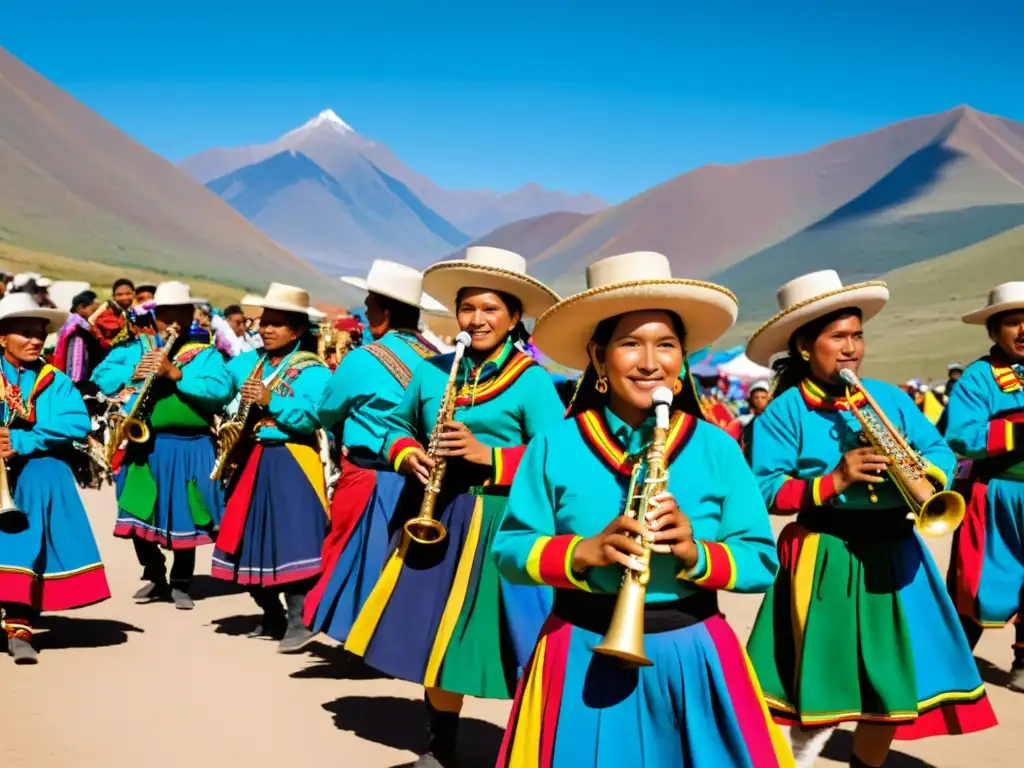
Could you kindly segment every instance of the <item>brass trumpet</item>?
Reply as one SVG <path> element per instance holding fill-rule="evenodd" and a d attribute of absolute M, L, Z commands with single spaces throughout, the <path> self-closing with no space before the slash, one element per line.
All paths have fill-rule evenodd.
<path fill-rule="evenodd" d="M 217 434 L 217 456 L 214 467 L 210 475 L 210 480 L 218 480 L 221 476 L 231 453 L 238 443 L 247 424 L 252 406 L 252 402 L 242 402 L 233 417 L 220 425 Z M 262 377 L 265 362 L 261 359 L 248 376 L 248 381 L 259 381 Z"/>
<path fill-rule="evenodd" d="M 646 589 L 650 578 L 651 548 L 642 535 L 633 538 L 644 549 L 642 560 L 644 570 L 639 572 L 628 569 L 624 572 L 608 630 L 601 642 L 593 648 L 593 652 L 616 658 L 636 666 L 649 666 L 653 664 L 646 656 L 644 650 L 644 616 Z M 653 393 L 656 422 L 651 443 L 642 462 L 638 462 L 634 467 L 627 497 L 627 506 L 623 514 L 638 521 L 646 528 L 646 514 L 653 505 L 652 498 L 666 489 L 668 479 L 665 454 L 673 393 L 668 387 L 657 387 Z M 643 489 L 638 495 L 636 487 L 642 476 Z"/>
<path fill-rule="evenodd" d="M 9 519 L 19 519 L 23 524 L 27 518 L 24 512 L 16 505 L 11 491 L 6 460 L 0 458 L 0 521 L 5 521 Z M 9 429 L 15 418 L 21 414 L 17 405 L 9 398 L 5 380 L 0 379 L 0 387 L 3 391 L 1 396 L 6 400 L 9 414 L 4 423 L 4 427 Z M 1 528 L 7 529 L 6 522 Z"/>
<path fill-rule="evenodd" d="M 444 394 L 429 440 L 427 454 L 433 460 L 418 516 L 406 522 L 403 529 L 414 542 L 421 544 L 439 543 L 448 535 L 444 525 L 434 518 L 434 509 L 446 469 L 446 458 L 437 454 L 439 441 L 443 433 L 444 424 L 451 419 L 454 412 L 456 397 L 455 385 L 458 369 L 466 348 L 472 343 L 468 333 L 462 331 L 456 338 L 455 352 Z"/>
<path fill-rule="evenodd" d="M 932 466 L 912 448 L 887 417 L 852 370 L 842 369 L 839 376 L 847 386 L 850 409 L 861 425 L 865 437 L 879 454 L 891 458 L 892 462 L 887 472 L 913 514 L 918 531 L 924 536 L 942 536 L 956 529 L 965 516 L 965 501 L 961 494 L 940 488 L 941 479 L 935 475 Z M 857 390 L 862 393 L 869 411 L 865 412 L 852 403 L 851 390 Z"/>
<path fill-rule="evenodd" d="M 115 445 L 120 445 L 121 438 L 125 438 L 134 443 L 141 444 L 148 443 L 150 436 L 150 430 L 144 419 L 150 407 L 149 401 L 151 397 L 153 384 L 156 378 L 156 373 L 149 373 L 145 379 L 132 406 L 118 425 L 118 438 Z M 163 345 L 160 349 L 161 353 L 166 355 L 177 339 L 179 332 L 177 325 L 172 325 L 167 330 L 167 334 Z"/>

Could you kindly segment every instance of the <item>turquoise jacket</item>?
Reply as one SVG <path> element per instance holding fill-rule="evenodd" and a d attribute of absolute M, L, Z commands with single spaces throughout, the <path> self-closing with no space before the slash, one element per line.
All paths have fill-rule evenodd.
<path fill-rule="evenodd" d="M 453 419 L 463 423 L 480 442 L 492 449 L 492 484 L 502 486 L 510 485 L 526 443 L 544 429 L 563 420 L 564 408 L 550 377 L 531 357 L 515 348 L 507 339 L 498 354 L 475 370 L 469 358 L 463 359 L 456 381 L 457 399 Z M 453 359 L 453 353 L 432 357 L 417 368 L 401 402 L 386 418 L 387 433 L 384 451 L 393 467 L 398 468 L 411 448 L 418 446 L 425 449 L 437 418 Z"/>
<path fill-rule="evenodd" d="M 340 445 L 348 448 L 348 457 L 360 466 L 374 468 L 387 468 L 388 464 L 382 456 L 387 429 L 384 417 L 401 402 L 412 375 L 424 359 L 436 355 L 437 350 L 416 334 L 404 331 L 389 331 L 371 345 L 354 349 L 344 356 L 319 399 L 318 414 L 324 428 L 334 431 Z M 393 372 L 384 364 L 393 362 L 388 353 L 394 356 L 401 365 Z"/>
<path fill-rule="evenodd" d="M 27 429 L 22 421 L 15 421 L 15 426 L 10 431 L 12 448 L 17 455 L 26 457 L 35 454 L 43 454 L 69 446 L 72 442 L 85 439 L 91 428 L 91 422 L 81 395 L 67 376 L 54 368 L 38 364 L 19 369 L 4 356 L 0 361 L 4 378 L 8 385 L 18 387 L 33 425 Z M 0 403 L 4 423 L 8 423 L 11 415 L 7 401 Z"/>
<path fill-rule="evenodd" d="M 752 467 L 765 502 L 774 513 L 791 514 L 826 506 L 847 509 L 897 509 L 906 505 L 895 483 L 888 479 L 870 491 L 866 483 L 856 483 L 841 494 L 836 494 L 831 475 L 846 452 L 863 446 L 859 439 L 862 431 L 845 398 L 831 399 L 814 383 L 807 381 L 780 394 L 754 423 L 753 432 Z M 887 417 L 928 464 L 928 472 L 937 488 L 948 488 L 953 478 L 956 462 L 954 454 L 936 429 L 907 394 L 895 386 L 877 380 L 863 379 L 863 384 Z M 870 412 L 860 395 L 854 395 L 854 404 L 866 412 Z"/>
<path fill-rule="evenodd" d="M 527 447 L 492 548 L 501 573 L 512 583 L 534 584 L 612 594 L 618 591 L 624 569 L 615 564 L 579 574 L 570 569 L 572 550 L 580 539 L 597 535 L 625 509 L 634 457 L 643 453 L 650 441 L 654 424 L 653 416 L 634 430 L 607 410 L 585 412 L 544 432 Z M 767 511 L 736 441 L 716 427 L 681 412 L 673 416 L 667 444 L 668 489 L 691 522 L 698 553 L 697 564 L 687 572 L 674 555 L 652 553 L 650 581 L 645 595 L 648 602 L 672 601 L 695 593 L 700 589 L 763 592 L 773 583 L 779 565 Z"/>
<path fill-rule="evenodd" d="M 986 356 L 967 367 L 953 389 L 947 406 L 945 435 L 951 447 L 958 455 L 975 461 L 975 471 L 985 475 L 1024 482 L 1024 366 L 1015 367 L 992 356 Z"/>
<path fill-rule="evenodd" d="M 182 373 L 181 381 L 176 382 L 175 391 L 189 407 L 193 407 L 210 416 L 230 401 L 234 394 L 234 384 L 220 353 L 211 346 L 204 344 L 185 343 L 175 354 L 175 361 Z M 106 396 L 114 396 L 126 387 L 140 387 L 142 382 L 132 382 L 133 372 L 145 353 L 154 347 L 153 337 L 143 336 L 128 344 L 114 348 L 92 374 L 91 379 Z M 124 411 L 129 410 L 134 400 L 134 396 L 125 404 Z"/>
<path fill-rule="evenodd" d="M 270 401 L 262 415 L 274 422 L 257 427 L 256 438 L 258 442 L 286 442 L 298 436 L 312 436 L 320 427 L 316 405 L 331 376 L 331 372 L 316 355 L 309 353 L 291 353 L 275 367 L 266 362 L 261 380 L 271 389 Z M 238 355 L 226 365 L 232 380 L 234 400 L 229 407 L 229 412 L 233 412 L 240 401 L 239 391 L 258 363 L 266 358 L 266 352 L 262 350 L 252 350 Z"/>

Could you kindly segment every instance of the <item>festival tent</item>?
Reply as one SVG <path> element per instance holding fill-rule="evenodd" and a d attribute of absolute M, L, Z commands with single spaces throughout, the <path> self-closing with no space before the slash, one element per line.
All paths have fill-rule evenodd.
<path fill-rule="evenodd" d="M 762 380 L 771 380 L 773 373 L 771 369 L 755 363 L 742 353 L 729 361 L 719 366 L 720 372 L 732 379 L 738 379 L 746 383 Z"/>

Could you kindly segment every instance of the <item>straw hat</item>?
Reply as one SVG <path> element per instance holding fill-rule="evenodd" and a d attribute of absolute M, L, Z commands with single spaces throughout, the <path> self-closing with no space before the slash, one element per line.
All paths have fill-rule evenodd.
<path fill-rule="evenodd" d="M 311 304 L 308 292 L 298 287 L 275 282 L 271 282 L 265 296 L 247 294 L 242 300 L 243 306 L 259 310 L 270 309 L 310 316 Z"/>
<path fill-rule="evenodd" d="M 889 299 L 889 292 L 884 282 L 874 281 L 844 286 L 835 270 L 824 270 L 801 276 L 783 285 L 777 292 L 777 300 L 781 311 L 761 326 L 749 339 L 746 350 L 747 356 L 756 363 L 767 366 L 773 356 L 787 350 L 791 336 L 806 324 L 837 310 L 851 307 L 860 309 L 864 323 L 880 312 Z"/>
<path fill-rule="evenodd" d="M 444 313 L 448 311 L 445 306 L 428 294 L 423 292 L 423 275 L 420 271 L 396 262 L 377 259 L 372 264 L 366 278 L 346 276 L 339 278 L 343 282 L 362 290 L 384 296 L 414 307 L 433 312 Z"/>
<path fill-rule="evenodd" d="M 6 295 L 0 301 L 0 321 L 13 318 L 35 318 L 44 320 L 47 324 L 46 334 L 50 334 L 59 329 L 68 316 L 68 313 L 59 310 L 39 307 L 30 294 L 22 292 L 14 292 Z"/>
<path fill-rule="evenodd" d="M 158 284 L 152 300 L 154 307 L 178 306 L 193 305 L 205 303 L 206 299 L 191 296 L 190 287 L 186 284 L 176 281 L 168 281 Z"/>
<path fill-rule="evenodd" d="M 587 290 L 563 300 L 547 311 L 538 319 L 533 335 L 534 344 L 554 362 L 573 369 L 584 370 L 590 362 L 587 347 L 599 322 L 629 312 L 647 310 L 664 310 L 676 313 L 682 320 L 686 330 L 686 346 L 697 350 L 711 344 L 723 335 L 736 321 L 738 310 L 737 298 L 728 290 L 716 284 L 672 277 L 669 261 L 663 254 L 652 252 L 635 252 L 605 258 L 587 267 Z"/>
<path fill-rule="evenodd" d="M 423 278 L 424 289 L 431 295 L 438 298 L 448 310 L 455 311 L 458 292 L 464 288 L 479 288 L 506 293 L 517 298 L 523 305 L 525 316 L 538 317 L 559 301 L 558 295 L 542 283 L 526 274 L 526 260 L 520 255 L 508 250 L 486 246 L 474 246 L 466 249 L 465 259 L 438 262 L 425 270 Z"/>
<path fill-rule="evenodd" d="M 992 316 L 1004 312 L 1014 310 L 1024 310 L 1024 282 L 1019 281 L 1003 283 L 990 290 L 987 306 L 962 316 L 962 322 L 974 325 L 985 325 Z"/>

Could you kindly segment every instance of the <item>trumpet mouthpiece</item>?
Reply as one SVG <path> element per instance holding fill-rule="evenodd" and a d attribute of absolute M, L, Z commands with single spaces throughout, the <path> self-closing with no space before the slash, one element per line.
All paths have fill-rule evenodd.
<path fill-rule="evenodd" d="M 457 346 L 466 347 L 471 346 L 471 337 L 469 333 L 462 330 L 455 338 L 455 342 Z"/>
<path fill-rule="evenodd" d="M 851 386 L 857 386 L 859 382 L 857 375 L 852 370 L 844 368 L 840 370 L 839 374 L 841 379 L 847 384 Z"/>
<path fill-rule="evenodd" d="M 653 390 L 652 396 L 653 402 L 655 406 L 662 405 L 671 405 L 674 397 L 671 389 L 667 387 L 658 387 Z"/>

